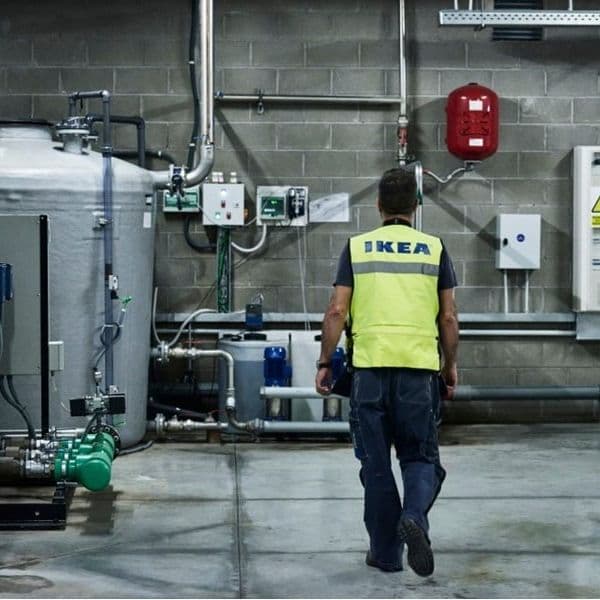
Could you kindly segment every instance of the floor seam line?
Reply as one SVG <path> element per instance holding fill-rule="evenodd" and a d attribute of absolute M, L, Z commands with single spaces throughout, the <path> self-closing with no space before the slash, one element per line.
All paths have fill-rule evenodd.
<path fill-rule="evenodd" d="M 238 451 L 237 444 L 234 444 L 234 450 L 233 454 L 234 460 L 234 477 L 235 491 L 236 533 L 236 545 L 238 569 L 238 583 L 239 581 L 238 597 L 243 599 L 243 577 L 242 562 L 241 539 L 241 517 L 239 479 Z"/>

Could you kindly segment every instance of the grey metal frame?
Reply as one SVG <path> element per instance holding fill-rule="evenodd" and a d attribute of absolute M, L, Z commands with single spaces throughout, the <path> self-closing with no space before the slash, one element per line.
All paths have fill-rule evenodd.
<path fill-rule="evenodd" d="M 476 27 L 495 26 L 539 26 L 550 27 L 573 26 L 600 26 L 600 11 L 578 11 L 570 10 L 562 11 L 502 10 L 487 11 L 469 10 L 440 10 L 439 15 L 439 24 L 443 26 L 472 26 Z"/>

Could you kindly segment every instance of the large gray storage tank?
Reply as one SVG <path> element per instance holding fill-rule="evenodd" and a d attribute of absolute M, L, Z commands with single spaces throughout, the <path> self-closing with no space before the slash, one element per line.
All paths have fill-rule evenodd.
<path fill-rule="evenodd" d="M 79 427 L 88 422 L 85 418 L 71 418 L 67 410 L 69 399 L 93 393 L 92 362 L 100 347 L 99 336 L 104 314 L 103 275 L 103 232 L 96 224 L 103 213 L 102 177 L 103 169 L 102 155 L 96 152 L 72 153 L 63 151 L 61 143 L 54 142 L 49 128 L 38 125 L 0 125 L 0 214 L 44 214 L 49 216 L 50 340 L 64 340 L 65 369 L 53 376 L 51 384 L 50 426 Z M 145 433 L 153 263 L 154 229 L 153 182 L 149 172 L 123 161 L 113 159 L 114 234 L 114 272 L 119 278 L 119 295 L 134 297 L 128 308 L 121 337 L 114 347 L 115 383 L 127 399 L 127 414 L 114 417 L 124 446 L 136 444 Z M 15 378 L 15 387 L 26 392 L 22 396 L 39 427 L 39 397 L 35 392 L 39 378 L 20 376 Z M 0 406 L 0 429 L 23 428 L 23 423 L 11 408 L 2 402 Z M 115 319 L 119 315 L 120 306 L 117 300 L 114 306 Z M 104 370 L 103 360 L 99 369 Z"/>

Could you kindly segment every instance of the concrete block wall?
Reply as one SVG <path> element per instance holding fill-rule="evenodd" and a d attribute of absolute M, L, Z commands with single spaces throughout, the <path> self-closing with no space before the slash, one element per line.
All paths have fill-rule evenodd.
<path fill-rule="evenodd" d="M 443 187 L 427 182 L 424 212 L 424 229 L 442 236 L 454 260 L 460 285 L 457 294 L 460 312 L 502 311 L 502 277 L 494 268 L 493 234 L 496 214 L 507 212 L 542 214 L 542 268 L 532 276 L 531 309 L 539 313 L 571 310 L 571 146 L 600 143 L 600 127 L 595 123 L 600 101 L 597 55 L 598 31 L 592 28 L 548 30 L 545 41 L 534 43 L 490 42 L 490 31 L 438 27 L 438 10 L 452 6 L 450 1 L 407 2 L 411 149 L 428 168 L 443 175 L 461 164 L 444 150 L 444 109 L 446 93 L 472 80 L 493 87 L 501 97 L 501 150 L 473 173 Z M 106 87 L 115 93 L 115 112 L 142 115 L 148 122 L 148 147 L 168 150 L 183 162 L 193 115 L 186 63 L 189 28 L 189 1 L 127 0 L 111 4 L 94 0 L 58 0 L 45 8 L 32 0 L 4 0 L 0 9 L 0 117 L 61 118 L 65 113 L 65 90 Z M 313 198 L 335 192 L 351 193 L 350 223 L 311 225 L 307 231 L 275 231 L 261 255 L 237 263 L 234 278 L 234 309 L 242 308 L 258 291 L 265 295 L 266 311 L 299 311 L 302 307 L 299 280 L 298 246 L 307 248 L 306 273 L 308 311 L 324 311 L 339 254 L 349 235 L 375 226 L 379 219 L 374 207 L 376 183 L 381 172 L 394 165 L 397 108 L 354 106 L 268 106 L 261 116 L 251 104 L 217 106 L 216 170 L 236 172 L 246 184 L 251 203 L 256 185 L 292 183 L 308 185 Z M 215 0 L 216 88 L 228 93 L 267 92 L 289 94 L 398 94 L 397 4 L 392 0 L 290 0 L 286 3 Z M 463 381 L 475 383 L 588 383 L 600 349 L 563 340 L 518 341 L 463 342 Z M 180 216 L 159 217 L 155 279 L 160 288 L 160 311 L 181 312 L 214 304 L 215 257 L 198 255 L 185 244 Z M 134 148 L 135 131 L 117 126 L 115 146 Z M 233 234 L 237 242 L 250 244 L 258 233 L 253 229 Z M 514 278 L 513 307 L 522 302 L 522 282 Z M 199 242 L 205 237 L 198 220 L 191 228 Z M 594 2 L 579 2 L 577 8 L 595 8 Z"/>

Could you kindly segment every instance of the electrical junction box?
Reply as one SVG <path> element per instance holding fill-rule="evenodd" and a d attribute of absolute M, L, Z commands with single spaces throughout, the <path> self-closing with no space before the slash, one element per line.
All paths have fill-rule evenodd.
<path fill-rule="evenodd" d="M 498 245 L 496 253 L 496 268 L 502 270 L 536 270 L 540 268 L 541 243 L 541 216 L 537 214 L 502 214 L 497 216 L 497 235 Z"/>
<path fill-rule="evenodd" d="M 199 186 L 191 186 L 193 187 L 186 188 L 182 197 L 179 197 L 175 194 L 171 194 L 168 190 L 163 191 L 163 213 L 197 213 L 200 209 Z"/>
<path fill-rule="evenodd" d="M 257 225 L 268 224 L 279 226 L 288 226 L 305 227 L 308 222 L 308 188 L 304 186 L 258 186 L 256 195 Z"/>
<path fill-rule="evenodd" d="M 204 183 L 202 187 L 202 202 L 203 224 L 206 225 L 229 226 L 243 226 L 245 221 L 244 198 L 244 184 L 238 183 Z"/>
<path fill-rule="evenodd" d="M 573 152 L 573 186 L 573 288 L 574 310 L 578 312 L 600 312 L 600 146 L 576 146 Z"/>

